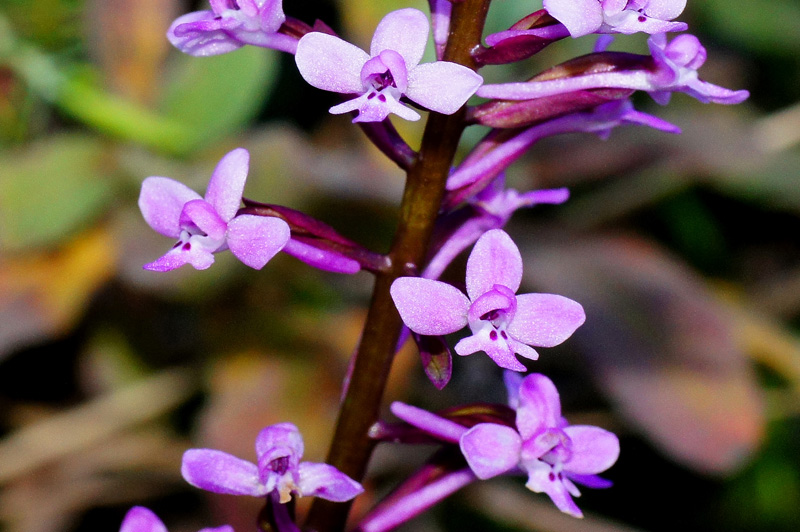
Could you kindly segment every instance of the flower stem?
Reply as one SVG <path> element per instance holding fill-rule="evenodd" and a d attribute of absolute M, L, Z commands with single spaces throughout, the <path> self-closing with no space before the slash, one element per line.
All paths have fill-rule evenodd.
<path fill-rule="evenodd" d="M 341 407 L 327 462 L 358 481 L 363 478 L 375 442 L 368 437 L 369 428 L 377 421 L 384 390 L 395 352 L 402 324 L 389 293 L 390 286 L 397 277 L 416 273 L 422 266 L 445 191 L 445 185 L 464 125 L 464 108 L 452 115 L 431 113 L 424 132 L 420 151 L 409 171 L 400 210 L 399 224 L 389 255 L 391 267 L 377 273 L 372 298 L 360 344 L 357 349 L 351 379 Z M 470 52 L 479 45 L 490 0 L 467 0 L 454 5 L 451 21 L 451 32 L 443 59 L 476 68 Z M 319 532 L 339 532 L 344 530 L 350 503 L 336 504 L 318 499 L 312 504 L 306 527 Z"/>

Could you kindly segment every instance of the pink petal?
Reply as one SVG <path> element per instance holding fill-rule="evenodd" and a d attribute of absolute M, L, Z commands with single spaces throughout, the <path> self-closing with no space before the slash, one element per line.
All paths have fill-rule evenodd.
<path fill-rule="evenodd" d="M 280 27 L 285 21 L 286 17 L 282 8 L 282 0 L 265 0 L 261 8 L 261 13 L 260 17 L 262 29 L 267 32 L 277 32 Z"/>
<path fill-rule="evenodd" d="M 413 8 L 406 8 L 391 12 L 384 17 L 378 25 L 372 39 L 370 50 L 370 55 L 375 57 L 385 50 L 393 50 L 401 55 L 405 61 L 407 70 L 414 68 L 421 60 L 428 40 L 429 24 L 427 16 L 422 12 Z"/>
<path fill-rule="evenodd" d="M 143 181 L 138 203 L 140 209 L 146 222 L 155 230 L 163 235 L 173 238 L 179 238 L 181 231 L 179 223 L 181 212 L 185 203 L 192 200 L 201 199 L 200 195 L 181 183 L 166 177 L 148 177 Z"/>
<path fill-rule="evenodd" d="M 565 427 L 564 431 L 572 441 L 572 457 L 564 465 L 564 470 L 581 475 L 593 475 L 605 471 L 617 461 L 620 451 L 619 441 L 616 435 L 599 427 L 578 425 Z"/>
<path fill-rule="evenodd" d="M 622 12 L 628 4 L 629 0 L 600 0 L 600 1 L 604 14 L 608 16 L 618 14 Z"/>
<path fill-rule="evenodd" d="M 552 474 L 552 470 L 550 466 L 540 461 L 538 467 L 532 467 L 528 469 L 529 476 L 526 486 L 533 491 L 539 493 L 543 492 L 547 494 L 558 508 L 563 512 L 578 518 L 583 517 L 582 513 L 575 503 L 565 482 L 569 482 L 567 478 L 563 480 Z"/>
<path fill-rule="evenodd" d="M 201 489 L 217 493 L 240 495 L 261 496 L 266 495 L 266 490 L 259 480 L 258 469 L 256 465 L 218 450 L 204 449 L 190 449 L 184 453 L 181 471 L 184 479 L 190 484 Z"/>
<path fill-rule="evenodd" d="M 304 445 L 303 440 L 298 428 L 293 423 L 280 423 L 263 428 L 258 435 L 255 444 L 257 456 L 261 459 L 261 457 L 269 453 L 276 448 L 282 448 L 288 450 L 290 454 L 292 463 L 296 465 L 302 457 L 304 452 Z"/>
<path fill-rule="evenodd" d="M 185 204 L 181 213 L 180 221 L 181 227 L 186 228 L 187 226 L 194 225 L 211 238 L 215 240 L 224 240 L 227 224 L 220 217 L 214 207 L 204 200 L 198 199 L 189 201 Z"/>
<path fill-rule="evenodd" d="M 483 83 L 483 78 L 467 67 L 449 62 L 440 61 L 420 65 L 408 72 L 409 84 L 405 92 L 406 96 L 415 102 L 430 110 L 449 115 L 454 113 L 464 105 Z"/>
<path fill-rule="evenodd" d="M 353 123 L 362 122 L 380 122 L 387 118 L 389 114 L 393 113 L 404 119 L 411 121 L 419 120 L 421 117 L 417 112 L 401 103 L 396 98 L 391 95 L 389 90 L 386 89 L 376 96 L 374 92 L 365 93 L 358 97 L 329 108 L 329 112 L 333 114 L 341 114 L 357 110 L 359 114 L 353 119 Z"/>
<path fill-rule="evenodd" d="M 500 339 L 493 341 L 489 337 L 491 326 L 477 333 L 462 339 L 455 345 L 454 349 L 459 356 L 467 356 L 479 351 L 484 351 L 499 367 L 518 372 L 528 370 L 525 366 L 519 362 L 515 356 L 513 351 L 506 342 Z"/>
<path fill-rule="evenodd" d="M 249 152 L 243 148 L 237 148 L 228 153 L 220 160 L 212 174 L 205 196 L 206 201 L 213 206 L 219 215 L 225 222 L 229 222 L 234 217 L 240 206 L 249 167 Z"/>
<path fill-rule="evenodd" d="M 214 29 L 223 26 L 215 18 L 213 11 L 206 10 L 189 13 L 178 18 L 173 22 L 167 32 L 167 37 L 171 44 L 183 52 L 193 56 L 212 56 L 227 53 L 242 47 L 242 43 L 236 38 L 231 36 L 223 29 Z M 210 29 L 204 29 L 205 25 Z"/>
<path fill-rule="evenodd" d="M 548 12 L 553 17 L 563 24 L 569 31 L 572 37 L 578 37 L 592 33 L 601 27 L 603 20 L 603 14 L 601 6 L 598 0 L 543 0 L 543 6 Z"/>
<path fill-rule="evenodd" d="M 644 12 L 647 16 L 663 20 L 671 20 L 679 16 L 683 11 L 687 3 L 687 0 L 650 0 L 646 2 L 646 6 Z"/>
<path fill-rule="evenodd" d="M 367 53 L 355 46 L 337 37 L 319 32 L 311 32 L 302 37 L 298 43 L 295 60 L 301 76 L 311 85 L 317 88 L 334 92 L 350 94 L 359 94 L 365 92 L 361 80 L 361 69 L 370 57 Z"/>
<path fill-rule="evenodd" d="M 557 427 L 561 421 L 561 412 L 560 397 L 556 388 L 552 381 L 542 374 L 531 374 L 524 378 L 519 389 L 519 407 L 517 411 L 516 421 L 517 427 L 523 439 L 527 440 L 542 429 Z"/>
<path fill-rule="evenodd" d="M 570 337 L 578 327 L 585 322 L 585 314 L 583 308 L 579 303 L 559 295 L 535 293 L 516 295 L 517 307 L 513 320 L 508 327 L 508 331 L 514 339 L 533 346 L 552 347 L 560 344 Z"/>
<path fill-rule="evenodd" d="M 144 507 L 136 506 L 130 509 L 126 514 L 121 525 L 120 532 L 167 532 L 167 529 L 161 520 L 150 510 Z"/>
<path fill-rule="evenodd" d="M 198 241 L 198 237 L 195 236 L 188 242 L 183 243 L 179 246 L 172 249 L 163 256 L 155 261 L 144 265 L 143 268 L 147 270 L 163 272 L 174 270 L 186 264 L 191 264 L 196 270 L 204 270 L 210 267 L 214 262 L 214 257 L 212 252 L 204 248 Z"/>
<path fill-rule="evenodd" d="M 507 391 L 508 399 L 507 403 L 509 407 L 515 410 L 519 407 L 519 391 L 524 377 L 518 373 L 509 371 L 505 371 L 503 374 L 504 383 Z"/>
<path fill-rule="evenodd" d="M 517 466 L 519 462 L 522 441 L 519 434 L 512 428 L 501 425 L 489 423 L 481 423 L 474 426 L 461 437 L 460 448 L 470 467 L 477 477 L 481 479 L 487 479 L 509 471 Z"/>
<path fill-rule="evenodd" d="M 299 465 L 299 488 L 303 496 L 313 496 L 336 502 L 343 502 L 353 499 L 364 491 L 361 485 L 334 467 L 323 463 L 316 463 L 304 462 Z"/>
<path fill-rule="evenodd" d="M 227 243 L 232 253 L 245 264 L 255 269 L 260 269 L 284 247 L 290 238 L 290 229 L 287 223 L 278 218 L 249 215 L 242 215 L 235 218 L 228 223 Z"/>
<path fill-rule="evenodd" d="M 412 331 L 424 335 L 442 335 L 454 332 L 468 324 L 467 315 L 470 302 L 463 293 L 451 285 L 438 281 L 414 277 L 402 277 L 395 280 L 390 289 L 391 295 L 403 321 Z"/>
<path fill-rule="evenodd" d="M 495 229 L 484 233 L 476 243 L 468 259 L 466 274 L 467 293 L 472 301 L 491 289 L 496 284 L 504 286 L 515 292 L 519 287 L 522 276 L 522 259 L 519 251 L 509 235 L 500 229 Z"/>

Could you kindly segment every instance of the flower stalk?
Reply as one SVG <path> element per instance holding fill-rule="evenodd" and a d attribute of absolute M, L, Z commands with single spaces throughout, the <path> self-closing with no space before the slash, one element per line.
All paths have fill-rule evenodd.
<path fill-rule="evenodd" d="M 369 438 L 369 429 L 378 419 L 379 409 L 401 330 L 402 322 L 390 295 L 391 284 L 396 278 L 413 273 L 421 269 L 445 192 L 445 185 L 464 125 L 464 108 L 452 115 L 431 113 L 425 129 L 419 154 L 409 170 L 400 210 L 399 223 L 389 255 L 391 264 L 388 270 L 377 274 L 371 302 L 361 340 L 356 352 L 351 379 L 341 406 L 333 439 L 326 462 L 358 481 L 362 479 L 375 442 Z M 490 0 L 466 0 L 453 6 L 448 44 L 443 59 L 475 69 L 475 64 L 470 52 L 479 45 Z M 343 530 L 350 509 L 350 504 L 334 504 L 318 499 L 313 503 L 307 522 L 307 528 L 320 532 L 337 532 Z"/>

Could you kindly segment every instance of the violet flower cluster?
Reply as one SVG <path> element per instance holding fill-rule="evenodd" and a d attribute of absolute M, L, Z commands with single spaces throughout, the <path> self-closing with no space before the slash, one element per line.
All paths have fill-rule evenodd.
<path fill-rule="evenodd" d="M 373 144 L 409 176 L 395 243 L 388 253 L 377 252 L 348 239 L 323 222 L 290 207 L 243 199 L 250 153 L 239 147 L 220 159 L 204 196 L 167 177 L 148 177 L 143 184 L 138 204 L 148 225 L 177 243 L 161 257 L 143 268 L 164 273 L 188 263 L 200 271 L 213 265 L 215 253 L 229 250 L 245 265 L 260 270 L 281 251 L 326 272 L 350 274 L 365 270 L 379 276 L 363 336 L 345 380 L 338 425 L 328 464 L 302 461 L 304 440 L 291 422 L 268 426 L 257 437 L 255 463 L 212 449 L 192 449 L 185 453 L 181 473 L 191 485 L 211 492 L 262 498 L 272 531 L 299 532 L 292 506 L 295 497 L 310 496 L 334 502 L 348 502 L 364 491 L 360 481 L 375 442 L 439 444 L 438 452 L 354 525 L 359 532 L 384 532 L 395 528 L 467 484 L 505 474 L 525 474 L 528 489 L 548 495 L 559 510 L 580 518 L 578 485 L 603 489 L 611 483 L 597 475 L 612 467 L 619 454 L 619 439 L 603 428 L 570 424 L 562 417 L 560 395 L 551 379 L 539 373 L 525 374 L 539 357 L 539 350 L 564 343 L 588 319 L 580 303 L 556 294 L 528 292 L 523 286 L 523 256 L 505 226 L 518 209 L 567 201 L 567 189 L 523 190 L 506 187 L 505 171 L 544 138 L 569 133 L 589 133 L 607 139 L 615 128 L 628 124 L 678 134 L 679 127 L 635 109 L 629 97 L 641 90 L 663 105 L 678 91 L 705 103 L 736 104 L 749 97 L 747 91 L 727 89 L 701 80 L 698 73 L 707 55 L 697 37 L 684 32 L 689 26 L 679 20 L 687 0 L 544 0 L 542 9 L 479 41 L 490 0 L 429 0 L 430 16 L 410 7 L 387 13 L 379 23 L 367 50 L 345 40 L 321 20 L 311 25 L 285 14 L 281 0 L 210 0 L 210 9 L 182 15 L 168 28 L 167 39 L 182 52 L 199 57 L 227 53 L 249 44 L 292 54 L 300 76 L 311 86 L 342 95 L 330 114 L 348 114 Z M 401 423 L 379 421 L 380 400 L 395 351 L 409 336 L 417 343 L 424 372 L 438 389 L 447 385 L 454 368 L 450 345 L 460 357 L 482 352 L 505 371 L 508 405 L 466 404 L 436 414 L 401 402 L 390 407 Z M 591 54 L 569 60 L 523 80 L 486 84 L 478 72 L 483 66 L 512 64 L 532 56 L 563 39 L 600 35 Z M 149 509 L 134 507 L 125 518 L 120 532 L 165 532 L 165 526 Z M 421 120 L 426 113 L 430 120 L 419 150 L 412 148 L 394 127 L 392 119 Z M 314 503 L 307 527 L 317 530 L 343 530 L 346 511 L 336 513 Z M 612 36 L 645 33 L 649 55 L 608 51 Z M 481 125 L 489 130 L 455 162 L 459 137 L 465 127 Z M 439 279 L 469 247 L 463 289 Z M 422 62 L 431 35 L 435 60 Z M 205 531 L 231 532 L 226 526 Z"/>

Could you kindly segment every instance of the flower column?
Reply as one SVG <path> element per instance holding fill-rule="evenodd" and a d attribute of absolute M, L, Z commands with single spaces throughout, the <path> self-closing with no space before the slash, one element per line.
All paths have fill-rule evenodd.
<path fill-rule="evenodd" d="M 446 181 L 464 125 L 464 109 L 452 115 L 431 114 L 426 125 L 419 154 L 409 171 L 401 204 L 398 228 L 390 251 L 391 267 L 385 272 L 377 275 L 372 298 L 361 341 L 356 352 L 351 379 L 340 411 L 332 444 L 326 462 L 358 481 L 362 480 L 374 444 L 368 437 L 368 429 L 377 420 L 384 389 L 395 351 L 402 323 L 390 295 L 391 284 L 398 277 L 415 273 L 423 261 L 444 194 Z M 469 67 L 476 67 L 469 52 L 480 43 L 489 0 L 467 0 L 453 5 L 450 37 L 443 59 Z M 343 531 L 350 504 L 334 504 L 318 499 L 313 504 L 307 523 L 308 528 L 321 532 Z"/>

